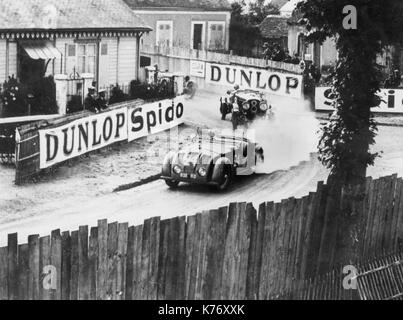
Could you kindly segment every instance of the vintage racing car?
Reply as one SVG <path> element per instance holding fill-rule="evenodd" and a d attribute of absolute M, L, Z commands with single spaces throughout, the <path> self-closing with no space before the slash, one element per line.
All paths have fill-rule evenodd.
<path fill-rule="evenodd" d="M 222 97 L 220 101 L 220 111 L 222 116 L 222 120 L 225 120 L 227 114 L 232 113 L 233 106 L 230 100 L 233 94 L 234 103 L 237 103 L 241 114 L 245 119 L 239 122 L 247 121 L 251 121 L 258 117 L 266 117 L 272 110 L 271 106 L 268 103 L 264 96 L 264 94 L 258 91 L 247 89 L 241 89 L 234 92 L 228 91 L 226 97 Z"/>
<path fill-rule="evenodd" d="M 227 189 L 236 175 L 251 175 L 255 173 L 256 165 L 258 161 L 264 161 L 264 152 L 262 147 L 248 139 L 242 136 L 220 135 L 210 133 L 209 135 L 198 135 L 194 140 L 194 144 L 184 148 L 178 152 L 171 152 L 165 157 L 162 168 L 162 178 L 170 188 L 174 188 L 178 186 L 180 182 L 185 182 L 193 184 L 202 184 L 214 186 L 220 191 Z"/>

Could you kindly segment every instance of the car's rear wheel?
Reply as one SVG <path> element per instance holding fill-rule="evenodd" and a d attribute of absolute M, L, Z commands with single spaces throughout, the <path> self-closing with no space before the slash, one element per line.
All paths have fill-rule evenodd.
<path fill-rule="evenodd" d="M 180 182 L 175 180 L 165 180 L 166 184 L 172 189 L 173 189 L 177 188 Z"/>
<path fill-rule="evenodd" d="M 224 168 L 220 183 L 217 186 L 217 190 L 219 191 L 223 191 L 227 190 L 230 185 L 232 181 L 232 173 L 231 166 L 229 165 L 225 165 Z"/>

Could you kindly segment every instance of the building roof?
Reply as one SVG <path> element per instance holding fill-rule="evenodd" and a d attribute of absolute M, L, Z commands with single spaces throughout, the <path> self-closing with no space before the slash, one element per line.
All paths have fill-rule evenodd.
<path fill-rule="evenodd" d="M 228 0 L 123 0 L 134 10 L 141 10 L 154 9 L 158 8 L 160 10 L 179 10 L 202 11 L 231 11 L 231 5 Z"/>
<path fill-rule="evenodd" d="M 133 13 L 123 0 L 0 0 L 0 31 L 9 30 L 13 31 L 18 30 L 24 31 L 29 30 L 128 30 L 150 31 L 151 29 L 144 23 L 140 17 Z"/>
<path fill-rule="evenodd" d="M 259 26 L 259 29 L 263 38 L 272 39 L 276 39 L 289 36 L 288 35 L 288 26 L 287 22 L 288 18 L 278 15 L 268 15 Z"/>
<path fill-rule="evenodd" d="M 271 0 L 270 3 L 271 4 L 275 6 L 280 9 L 281 8 L 290 0 Z"/>

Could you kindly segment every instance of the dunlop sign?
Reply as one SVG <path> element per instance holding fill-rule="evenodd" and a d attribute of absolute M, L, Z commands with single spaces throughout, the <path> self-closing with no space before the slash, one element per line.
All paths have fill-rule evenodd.
<path fill-rule="evenodd" d="M 217 84 L 227 86 L 233 86 L 237 84 L 242 88 L 263 91 L 271 94 L 295 98 L 301 98 L 303 94 L 303 87 L 302 83 L 303 79 L 302 75 L 297 75 L 284 73 L 274 72 L 265 69 L 249 68 L 239 66 L 229 65 L 214 64 L 206 63 L 206 82 L 210 84 Z"/>
<path fill-rule="evenodd" d="M 49 129 L 39 130 L 40 148 L 40 169 L 44 169 L 52 166 L 56 164 L 105 147 L 114 143 L 122 141 L 132 141 L 139 138 L 167 130 L 176 127 L 184 122 L 184 98 L 180 97 L 173 100 L 166 100 L 134 107 L 124 107 L 114 110 L 76 120 L 62 126 Z"/>

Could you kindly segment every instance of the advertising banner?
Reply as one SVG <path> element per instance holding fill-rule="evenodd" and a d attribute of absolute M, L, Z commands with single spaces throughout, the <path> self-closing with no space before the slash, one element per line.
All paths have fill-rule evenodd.
<path fill-rule="evenodd" d="M 213 84 L 217 84 L 227 86 L 233 86 L 237 84 L 243 89 L 251 89 L 265 92 L 271 94 L 294 98 L 301 98 L 303 95 L 303 79 L 302 75 L 298 75 L 287 73 L 274 72 L 265 69 L 251 68 L 241 66 L 216 64 L 206 63 L 206 83 Z"/>
<path fill-rule="evenodd" d="M 122 109 L 110 111 L 76 120 L 62 126 L 50 129 L 39 130 L 40 148 L 40 169 L 48 168 L 56 164 L 104 147 L 119 141 L 127 140 L 127 107 Z"/>
<path fill-rule="evenodd" d="M 403 89 L 381 89 L 378 94 L 381 99 L 381 104 L 377 107 L 372 108 L 372 112 L 379 113 L 403 113 Z M 332 105 L 334 99 L 331 87 L 317 87 L 315 93 L 315 109 L 318 111 L 332 111 L 335 109 Z"/>
<path fill-rule="evenodd" d="M 137 139 L 171 129 L 184 123 L 184 117 L 185 113 L 184 104 L 184 97 L 180 96 L 172 100 L 165 100 L 130 108 L 128 108 L 128 141 L 130 142 Z"/>
<path fill-rule="evenodd" d="M 176 127 L 184 123 L 184 116 L 185 112 L 184 103 L 185 98 L 181 96 L 171 100 L 165 100 L 138 106 L 126 106 L 121 108 L 75 120 L 67 124 L 52 128 L 39 130 L 40 150 L 40 169 L 48 168 L 56 164 L 105 147 L 114 143 L 122 141 L 131 141 Z"/>
<path fill-rule="evenodd" d="M 190 63 L 190 76 L 193 77 L 205 78 L 205 71 L 206 63 L 203 61 L 195 60 L 191 60 Z"/>

